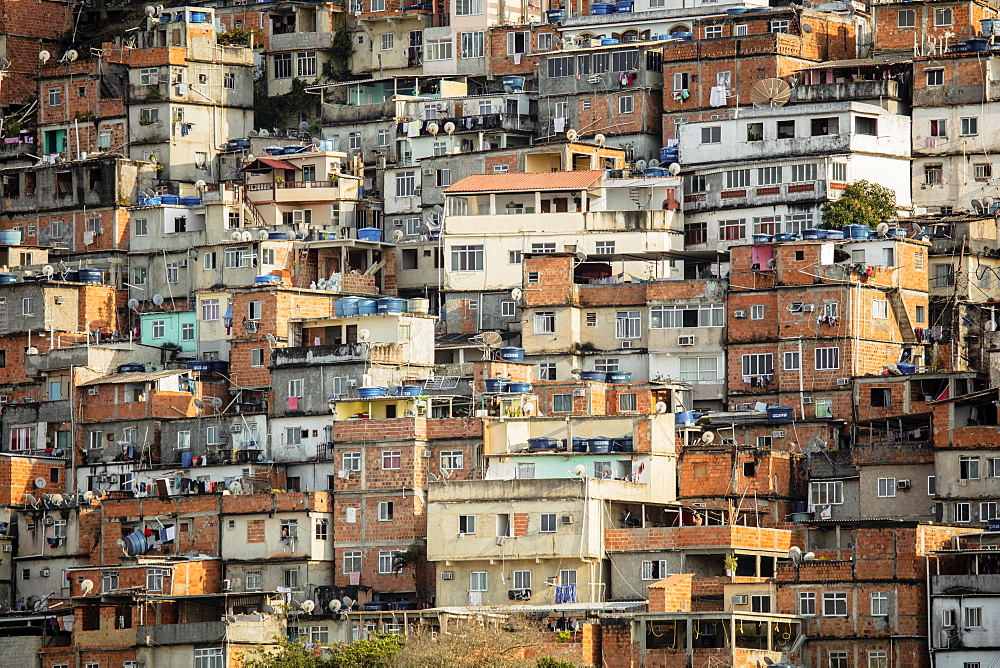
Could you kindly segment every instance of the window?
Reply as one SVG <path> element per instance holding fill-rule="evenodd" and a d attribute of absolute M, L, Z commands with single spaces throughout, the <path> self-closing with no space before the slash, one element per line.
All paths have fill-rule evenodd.
<path fill-rule="evenodd" d="M 977 180 L 987 180 L 992 178 L 992 165 L 988 163 L 976 163 L 974 166 L 974 178 Z"/>
<path fill-rule="evenodd" d="M 714 25 L 712 26 L 706 26 L 704 29 L 704 35 L 705 39 L 720 38 L 723 36 L 723 27 L 720 25 Z"/>
<path fill-rule="evenodd" d="M 470 573 L 470 591 L 479 592 L 487 591 L 487 572 L 481 571 L 474 571 Z"/>
<path fill-rule="evenodd" d="M 721 126 L 710 126 L 701 128 L 701 144 L 716 144 L 721 143 Z"/>
<path fill-rule="evenodd" d="M 694 304 L 690 305 L 671 305 L 650 307 L 650 329 L 656 329 L 707 327 L 723 327 L 723 314 L 724 306 L 720 304 Z"/>
<path fill-rule="evenodd" d="M 822 600 L 823 602 L 823 616 L 847 616 L 847 596 L 846 592 L 824 592 Z"/>
<path fill-rule="evenodd" d="M 707 178 L 703 175 L 692 175 L 688 177 L 688 191 L 692 193 L 702 193 L 707 191 Z"/>
<path fill-rule="evenodd" d="M 685 239 L 685 244 L 690 245 L 704 244 L 707 240 L 707 223 L 703 222 L 697 223 L 685 223 L 684 227 Z"/>
<path fill-rule="evenodd" d="M 816 592 L 798 592 L 798 614 L 802 616 L 816 616 Z"/>
<path fill-rule="evenodd" d="M 940 164 L 928 164 L 924 166 L 924 183 L 927 185 L 940 185 L 943 181 L 943 166 Z"/>
<path fill-rule="evenodd" d="M 460 57 L 464 59 L 475 58 L 480 58 L 484 56 L 484 32 L 467 32 L 465 33 L 460 33 L 461 52 Z M 573 59 L 569 58 L 570 64 Z M 472 0 L 477 2 L 480 0 Z"/>
<path fill-rule="evenodd" d="M 735 188 L 744 188 L 750 186 L 750 169 L 741 169 L 739 170 L 731 170 L 726 172 L 726 188 L 730 189 Z"/>
<path fill-rule="evenodd" d="M 641 337 L 641 324 L 639 311 L 618 311 L 616 314 L 616 321 L 615 334 L 617 339 L 635 339 Z"/>
<path fill-rule="evenodd" d="M 980 522 L 987 522 L 999 517 L 998 508 L 1000 508 L 1000 503 L 996 502 L 980 502 L 980 514 L 979 516 Z"/>
<path fill-rule="evenodd" d="M 515 31 L 507 33 L 507 55 L 522 54 L 527 54 L 530 50 L 530 32 L 526 31 Z"/>
<path fill-rule="evenodd" d="M 559 572 L 559 584 L 562 586 L 577 585 L 577 571 L 574 569 L 561 569 Z"/>
<path fill-rule="evenodd" d="M 949 26 L 953 24 L 953 11 L 951 7 L 944 7 L 934 9 L 934 26 Z"/>
<path fill-rule="evenodd" d="M 816 370 L 826 370 L 839 369 L 839 347 L 825 347 L 815 349 L 815 366 Z"/>
<path fill-rule="evenodd" d="M 190 342 L 195 340 L 195 327 L 194 323 L 181 323 L 181 341 Z"/>
<path fill-rule="evenodd" d="M 979 627 L 983 627 L 982 611 L 982 607 L 968 607 L 964 609 L 964 625 L 966 628 Z"/>
<path fill-rule="evenodd" d="M 973 136 L 978 135 L 978 117 L 966 117 L 960 119 L 961 125 L 961 135 L 966 136 Z"/>
<path fill-rule="evenodd" d="M 596 358 L 594 361 L 594 370 L 601 372 L 615 372 L 619 370 L 619 358 Z"/>
<path fill-rule="evenodd" d="M 274 76 L 276 79 L 287 78 L 292 78 L 292 56 L 289 52 L 282 54 L 275 54 L 273 57 L 273 66 Z"/>
<path fill-rule="evenodd" d="M 219 648 L 203 648 L 195 649 L 194 656 L 194 668 L 224 668 L 225 662 L 223 656 L 223 650 L 220 646 Z"/>
<path fill-rule="evenodd" d="M 552 411 L 558 413 L 565 413 L 572 412 L 573 408 L 572 403 L 572 394 L 554 394 L 552 397 Z"/>
<path fill-rule="evenodd" d="M 501 301 L 501 317 L 514 317 L 516 314 L 516 302 L 508 300 L 503 300 L 505 301 Z"/>
<path fill-rule="evenodd" d="M 889 616 L 889 596 L 888 592 L 870 592 L 870 610 L 872 616 Z"/>
<path fill-rule="evenodd" d="M 674 73 L 672 78 L 673 86 L 673 92 L 677 92 L 689 89 L 689 77 L 688 73 Z"/>
<path fill-rule="evenodd" d="M 897 26 L 902 28 L 909 27 L 915 27 L 915 10 L 911 9 L 898 10 L 897 19 Z"/>
<path fill-rule="evenodd" d="M 315 50 L 307 52 L 299 52 L 296 54 L 297 68 L 297 76 L 301 77 L 306 76 L 316 76 L 317 72 L 317 58 Z"/>
<path fill-rule="evenodd" d="M 800 369 L 800 356 L 798 351 L 787 351 L 783 353 L 783 366 L 785 371 L 795 371 Z"/>
<path fill-rule="evenodd" d="M 891 498 L 896 496 L 896 478 L 878 478 L 877 483 L 877 494 L 879 498 Z"/>
<path fill-rule="evenodd" d="M 773 353 L 759 353 L 757 354 L 745 354 L 741 356 L 742 371 L 742 375 L 750 377 L 773 374 Z"/>
<path fill-rule="evenodd" d="M 846 163 L 838 162 L 833 162 L 831 165 L 831 180 L 838 182 L 846 182 L 847 178 L 846 174 L 847 168 Z"/>
<path fill-rule="evenodd" d="M 501 537 L 507 537 L 512 536 L 510 520 L 510 515 L 502 513 L 496 515 L 496 536 Z"/>
<path fill-rule="evenodd" d="M 476 534 L 476 515 L 459 515 L 459 533 L 464 534 Z"/>
<path fill-rule="evenodd" d="M 302 430 L 298 427 L 287 427 L 285 430 L 285 445 L 301 445 L 302 441 Z"/>
<path fill-rule="evenodd" d="M 436 186 L 441 187 L 449 186 L 452 184 L 451 169 L 440 169 L 436 171 Z"/>
<path fill-rule="evenodd" d="M 623 95 L 618 97 L 618 114 L 631 114 L 634 110 L 634 99 L 632 95 Z"/>
<path fill-rule="evenodd" d="M 942 627 L 947 628 L 954 628 L 956 625 L 956 611 L 952 609 L 942 610 Z"/>
<path fill-rule="evenodd" d="M 264 348 L 252 348 L 250 352 L 251 352 L 251 367 L 261 367 L 265 366 L 264 361 Z"/>
<path fill-rule="evenodd" d="M 164 578 L 169 576 L 169 571 L 165 569 L 152 568 L 146 570 L 146 590 L 153 592 L 163 592 Z"/>
<path fill-rule="evenodd" d="M 889 668 L 888 659 L 888 650 L 872 650 L 868 652 L 868 668 Z"/>
<path fill-rule="evenodd" d="M 750 310 L 750 320 L 763 320 L 765 310 L 763 305 L 751 305 Z"/>
<path fill-rule="evenodd" d="M 380 50 L 385 51 L 394 49 L 394 33 L 384 33 L 380 35 Z"/>
<path fill-rule="evenodd" d="M 552 533 L 557 531 L 557 513 L 540 513 L 540 533 Z"/>
<path fill-rule="evenodd" d="M 619 412 L 637 412 L 637 393 L 620 393 L 618 396 L 618 408 Z"/>
<path fill-rule="evenodd" d="M 749 24 L 736 24 L 734 27 L 734 36 L 745 36 L 749 34 Z"/>
<path fill-rule="evenodd" d="M 771 613 L 771 605 L 772 599 L 770 595 L 753 594 L 750 598 L 751 612 L 760 613 Z"/>
<path fill-rule="evenodd" d="M 451 267 L 452 271 L 482 271 L 484 268 L 484 247 L 481 245 L 462 245 L 460 246 L 453 246 L 451 250 Z"/>
<path fill-rule="evenodd" d="M 789 26 L 789 20 L 771 20 L 770 23 L 770 33 L 787 33 Z"/>
<path fill-rule="evenodd" d="M 715 357 L 682 357 L 679 361 L 680 380 L 688 382 L 695 382 L 699 381 L 708 382 L 715 382 L 720 379 L 719 366 L 719 359 Z"/>
<path fill-rule="evenodd" d="M 449 60 L 453 58 L 453 43 L 451 39 L 443 39 L 439 40 L 431 40 L 426 43 L 424 47 L 425 60 Z"/>
<path fill-rule="evenodd" d="M 581 110 L 586 111 L 591 110 L 592 105 L 592 101 L 589 97 L 581 100 Z"/>
<path fill-rule="evenodd" d="M 531 590 L 531 571 L 525 570 L 515 570 L 513 573 L 513 588 L 516 590 Z"/>
<path fill-rule="evenodd" d="M 572 56 L 567 57 L 549 57 L 547 61 L 547 72 L 549 78 L 569 77 L 574 75 L 574 60 Z"/>
<path fill-rule="evenodd" d="M 464 468 L 464 453 L 460 450 L 447 450 L 440 453 L 440 468 L 444 470 L 459 470 Z"/>
<path fill-rule="evenodd" d="M 34 298 L 22 298 L 22 315 L 26 316 L 30 316 L 34 315 Z"/>
<path fill-rule="evenodd" d="M 349 150 L 361 150 L 361 134 L 358 132 L 349 133 Z"/>
<path fill-rule="evenodd" d="M 802 164 L 792 165 L 790 169 L 791 173 L 790 182 L 795 183 L 813 181 L 817 180 L 818 170 L 818 164 L 814 163 Z"/>
<path fill-rule="evenodd" d="M 795 137 L 795 121 L 791 120 L 787 120 L 783 121 L 778 121 L 776 125 L 777 131 L 777 139 L 789 139 Z"/>
<path fill-rule="evenodd" d="M 538 51 L 543 52 L 551 50 L 552 46 L 552 34 L 548 33 L 544 33 L 537 36 L 537 45 Z"/>
<path fill-rule="evenodd" d="M 455 7 L 455 13 L 459 16 L 482 14 L 483 12 L 482 0 L 456 0 Z"/>
<path fill-rule="evenodd" d="M 971 521 L 971 504 L 964 502 L 955 504 L 955 521 L 964 523 Z"/>
<path fill-rule="evenodd" d="M 547 311 L 537 312 L 533 316 L 534 330 L 535 334 L 554 334 L 556 326 L 555 316 L 555 312 Z"/>
<path fill-rule="evenodd" d="M 541 363 L 537 365 L 538 371 L 538 380 L 556 380 L 556 363 Z"/>
<path fill-rule="evenodd" d="M 867 117 L 859 116 L 855 118 L 855 132 L 860 135 L 877 136 L 877 119 L 872 117 Z"/>
<path fill-rule="evenodd" d="M 977 456 L 959 456 L 960 474 L 960 480 L 978 480 L 980 477 L 980 458 Z"/>
<path fill-rule="evenodd" d="M 530 252 L 535 253 L 556 253 L 556 243 L 532 243 Z"/>
<path fill-rule="evenodd" d="M 844 503 L 843 498 L 843 481 L 814 481 L 810 483 L 810 490 L 809 501 L 810 505 L 841 505 Z"/>
<path fill-rule="evenodd" d="M 782 171 L 781 167 L 771 166 L 773 167 L 768 167 L 758 168 L 758 185 L 761 186 L 776 185 L 782 183 Z M 770 219 L 775 221 L 780 220 L 780 218 L 775 216 Z"/>
<path fill-rule="evenodd" d="M 415 195 L 416 185 L 416 173 L 412 171 L 397 172 L 395 176 L 396 190 L 396 196 L 401 197 L 409 197 Z"/>
<path fill-rule="evenodd" d="M 925 69 L 926 85 L 929 86 L 943 86 L 943 69 Z"/>
<path fill-rule="evenodd" d="M 223 83 L 224 89 L 231 90 L 236 90 L 236 78 L 234 73 L 230 72 L 225 72 L 223 78 Z"/>
<path fill-rule="evenodd" d="M 812 136 L 822 136 L 835 135 L 839 134 L 839 118 L 833 117 L 831 118 L 819 118 L 811 119 L 810 124 Z"/>
<path fill-rule="evenodd" d="M 745 219 L 735 219 L 731 220 L 719 220 L 719 237 L 721 240 L 732 241 L 746 239 L 746 232 Z"/>
<path fill-rule="evenodd" d="M 394 502 L 390 501 L 383 501 L 378 503 L 378 521 L 392 521 L 394 517 Z"/>
<path fill-rule="evenodd" d="M 342 571 L 345 575 L 354 572 L 361 572 L 362 562 L 362 552 L 359 550 L 344 551 L 342 557 L 343 561 Z"/>
<path fill-rule="evenodd" d="M 641 562 L 641 580 L 659 580 L 664 578 L 668 575 L 667 568 L 667 560 L 645 560 Z"/>
<path fill-rule="evenodd" d="M 316 540 L 328 540 L 329 530 L 329 520 L 325 518 L 317 518 L 315 525 L 315 536 Z"/>
<path fill-rule="evenodd" d="M 298 584 L 298 569 L 288 569 L 283 571 L 283 586 L 290 588 L 297 588 Z"/>
<path fill-rule="evenodd" d="M 382 470 L 397 470 L 401 468 L 401 450 L 386 450 L 381 452 L 382 460 Z"/>
<path fill-rule="evenodd" d="M 872 317 L 876 319 L 888 319 L 888 301 L 884 300 L 874 299 L 872 302 Z"/>
<path fill-rule="evenodd" d="M 508 264 L 522 264 L 523 259 L 522 255 L 522 251 L 518 250 L 509 250 L 508 253 Z"/>
<path fill-rule="evenodd" d="M 944 119 L 929 120 L 930 129 L 928 134 L 932 137 L 947 138 L 947 121 Z"/>
<path fill-rule="evenodd" d="M 154 85 L 158 84 L 158 68 L 152 67 L 154 68 L 141 68 L 139 71 L 139 85 Z"/>

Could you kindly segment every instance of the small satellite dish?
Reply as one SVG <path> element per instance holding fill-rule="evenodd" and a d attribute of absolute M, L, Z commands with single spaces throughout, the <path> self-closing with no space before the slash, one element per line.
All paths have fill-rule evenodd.
<path fill-rule="evenodd" d="M 405 237 L 405 232 L 400 229 L 396 229 L 393 234 L 394 239 L 397 243 L 402 241 Z"/>
<path fill-rule="evenodd" d="M 814 552 L 806 552 L 802 557 L 803 562 L 807 562 L 815 560 L 816 556 Z"/>
<path fill-rule="evenodd" d="M 164 298 L 162 294 L 157 293 L 152 296 L 153 303 L 157 306 L 161 306 L 164 302 Z"/>
<path fill-rule="evenodd" d="M 34 482 L 35 487 L 39 489 L 44 489 L 47 484 L 45 478 L 41 477 L 37 477 Z"/>
<path fill-rule="evenodd" d="M 138 312 L 139 307 L 140 303 L 137 299 L 132 298 L 127 301 L 127 307 L 134 312 Z"/>
<path fill-rule="evenodd" d="M 80 582 L 80 587 L 84 595 L 88 595 L 94 588 L 96 583 L 89 579 L 85 579 Z"/>
<path fill-rule="evenodd" d="M 594 143 L 598 144 L 599 145 L 603 145 L 606 141 L 606 136 L 603 134 L 598 133 L 600 134 L 595 135 L 594 139 Z"/>
<path fill-rule="evenodd" d="M 583 477 L 586 473 L 587 468 L 584 464 L 580 464 L 575 467 L 573 471 L 575 475 L 579 477 Z"/>
<path fill-rule="evenodd" d="M 253 240 L 253 233 L 248 230 L 246 230 L 241 233 L 241 242 L 249 242 Z"/>
<path fill-rule="evenodd" d="M 994 198 L 990 197 L 991 196 L 987 196 L 983 198 L 982 203 L 986 213 L 989 213 L 992 209 L 994 202 Z"/>
<path fill-rule="evenodd" d="M 236 242 L 240 242 L 242 238 L 242 234 L 240 231 L 236 231 L 231 234 L 231 240 Z"/>
<path fill-rule="evenodd" d="M 308 131 L 309 127 L 309 123 L 308 122 L 303 120 L 298 125 L 298 127 L 299 131 L 303 132 Z"/>
<path fill-rule="evenodd" d="M 635 161 L 634 166 L 635 170 L 641 172 L 645 170 L 647 166 L 647 162 L 642 159 Z"/>
<path fill-rule="evenodd" d="M 443 128 L 447 134 L 451 135 L 455 132 L 456 128 L 456 124 L 450 121 L 444 124 Z"/>
<path fill-rule="evenodd" d="M 673 176 L 677 176 L 681 170 L 681 166 L 677 163 L 671 163 L 668 167 L 668 172 Z"/>
<path fill-rule="evenodd" d="M 482 333 L 480 337 L 486 346 L 492 348 L 497 346 L 501 343 L 502 339 L 501 335 L 496 332 L 490 331 Z"/>
<path fill-rule="evenodd" d="M 314 601 L 308 599 L 299 604 L 300 609 L 306 613 L 311 613 L 315 609 L 316 605 Z"/>
<path fill-rule="evenodd" d="M 229 485 L 229 489 L 231 493 L 235 495 L 239 495 L 243 493 L 244 489 L 243 484 L 237 480 L 233 480 Z"/>
<path fill-rule="evenodd" d="M 433 135 L 437 135 L 440 131 L 440 127 L 438 123 L 434 122 L 427 123 L 426 129 L 429 134 Z"/>
<path fill-rule="evenodd" d="M 523 290 L 519 288 L 514 288 L 511 292 L 511 296 L 514 301 L 520 301 L 523 296 Z"/>
<path fill-rule="evenodd" d="M 802 557 L 802 553 L 801 549 L 796 546 L 792 546 L 788 551 L 788 556 L 793 562 L 797 564 L 801 562 Z"/>
<path fill-rule="evenodd" d="M 886 222 L 880 222 L 876 227 L 876 231 L 879 236 L 884 237 L 888 234 L 889 226 Z"/>
<path fill-rule="evenodd" d="M 332 612 L 337 612 L 341 609 L 343 605 L 341 601 L 337 599 L 333 599 L 328 605 L 328 609 Z"/>
<path fill-rule="evenodd" d="M 703 444 L 710 444 L 714 442 L 715 438 L 715 433 L 710 431 L 706 431 L 701 435 L 700 440 Z"/>
<path fill-rule="evenodd" d="M 83 493 L 83 500 L 88 503 L 92 502 L 94 498 L 94 493 L 91 491 L 87 491 Z"/>
<path fill-rule="evenodd" d="M 275 610 L 273 607 L 266 603 L 261 606 L 260 610 L 266 614 L 274 614 Z"/>
<path fill-rule="evenodd" d="M 150 5 L 151 6 L 146 6 L 144 11 L 147 16 L 152 17 L 156 15 L 156 11 L 155 7 Z"/>
<path fill-rule="evenodd" d="M 25 498 L 25 502 L 33 507 L 37 507 L 38 503 L 37 499 L 31 494 L 26 494 L 24 498 Z"/>
<path fill-rule="evenodd" d="M 43 275 L 47 277 L 52 277 L 55 272 L 54 266 L 46 264 L 48 265 L 43 266 L 42 271 Z"/>
<path fill-rule="evenodd" d="M 201 400 L 196 398 L 193 402 L 197 408 L 202 409 L 205 407 L 205 403 Z"/>
<path fill-rule="evenodd" d="M 204 180 L 197 180 L 194 184 L 195 188 L 200 191 L 202 191 L 206 188 L 207 184 Z"/>
<path fill-rule="evenodd" d="M 51 53 L 47 50 L 41 50 L 38 54 L 39 61 L 44 64 L 49 61 L 51 57 Z"/>
<path fill-rule="evenodd" d="M 39 354 L 39 351 L 37 347 L 31 346 L 33 347 L 29 347 L 26 351 L 27 354 L 33 354 L 31 355 Z"/>
<path fill-rule="evenodd" d="M 532 402 L 525 402 L 522 407 L 522 411 L 526 416 L 534 415 L 536 410 L 536 405 Z"/>
<path fill-rule="evenodd" d="M 265 230 L 261 230 L 258 234 L 258 240 L 263 241 L 268 240 L 269 236 L 268 232 Z"/>
<path fill-rule="evenodd" d="M 813 29 L 811 25 L 807 24 L 802 24 L 801 27 L 802 32 L 809 34 L 813 32 Z"/>
<path fill-rule="evenodd" d="M 71 50 L 66 51 L 63 57 L 63 60 L 71 62 L 75 61 L 79 55 L 77 51 L 73 49 L 69 49 Z"/>
<path fill-rule="evenodd" d="M 971 205 L 974 210 L 978 215 L 984 213 L 984 207 L 981 201 L 977 199 L 971 199 Z"/>
<path fill-rule="evenodd" d="M 986 331 L 993 332 L 997 330 L 997 323 L 993 320 L 988 320 L 985 325 Z"/>
<path fill-rule="evenodd" d="M 270 136 L 270 132 L 265 128 L 261 128 L 258 132 L 258 136 L 263 137 L 268 137 Z"/>
<path fill-rule="evenodd" d="M 222 406 L 222 399 L 218 397 L 213 396 L 208 398 L 208 404 L 217 409 Z"/>
<path fill-rule="evenodd" d="M 922 235 L 924 231 L 922 226 L 913 223 L 912 228 L 912 234 L 914 238 L 916 238 Z"/>
<path fill-rule="evenodd" d="M 54 494 L 50 496 L 50 502 L 55 505 L 62 505 L 65 500 L 64 496 L 60 494 Z"/>
<path fill-rule="evenodd" d="M 656 168 L 660 167 L 661 163 L 657 158 L 653 158 L 649 160 L 648 165 L 651 168 Z"/>
<path fill-rule="evenodd" d="M 358 340 L 364 342 L 368 341 L 371 335 L 370 331 L 366 328 L 362 328 L 362 329 L 358 331 Z"/>
<path fill-rule="evenodd" d="M 345 608 L 349 608 L 354 605 L 355 601 L 347 596 L 345 596 L 340 599 L 342 603 Z"/>
<path fill-rule="evenodd" d="M 654 409 L 657 414 L 664 414 L 668 412 L 668 407 L 666 403 L 662 401 L 658 401 L 655 405 Z"/>
<path fill-rule="evenodd" d="M 791 88 L 788 83 L 781 79 L 773 78 L 768 78 L 757 82 L 752 87 L 750 93 L 750 98 L 755 107 L 761 108 L 768 107 L 780 107 L 786 105 L 791 96 Z"/>
<path fill-rule="evenodd" d="M 583 369 L 579 368 L 574 368 L 572 369 L 571 370 L 571 375 L 578 376 L 583 373 Z"/>
<path fill-rule="evenodd" d="M 570 141 L 576 141 L 579 135 L 577 131 L 573 129 L 566 130 L 566 138 Z"/>
<path fill-rule="evenodd" d="M 766 264 L 767 269 L 775 269 L 776 265 L 776 261 L 775 258 L 769 258 Z"/>

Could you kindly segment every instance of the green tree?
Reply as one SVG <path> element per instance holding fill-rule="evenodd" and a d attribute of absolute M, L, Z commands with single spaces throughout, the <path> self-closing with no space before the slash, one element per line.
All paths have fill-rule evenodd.
<path fill-rule="evenodd" d="M 241 663 L 241 668 L 389 668 L 405 642 L 401 636 L 390 634 L 380 634 L 368 639 L 364 639 L 351 643 L 335 643 L 331 645 L 307 646 L 298 641 L 291 641 L 285 638 L 276 638 L 274 644 L 259 646 L 245 654 Z"/>
<path fill-rule="evenodd" d="M 851 184 L 845 189 L 840 198 L 835 201 L 824 204 L 822 216 L 823 226 L 830 229 L 839 229 L 848 224 L 862 224 L 873 228 L 881 222 L 895 218 L 897 213 L 895 192 L 884 186 L 864 180 L 860 180 Z"/>
<path fill-rule="evenodd" d="M 300 114 L 307 116 L 313 115 L 319 99 L 318 96 L 306 92 L 307 83 L 299 78 L 294 78 L 291 83 L 291 88 L 288 93 L 270 97 L 266 96 L 266 87 L 263 83 L 258 86 L 255 116 L 255 123 L 258 127 L 269 128 L 279 128 L 298 125 Z"/>

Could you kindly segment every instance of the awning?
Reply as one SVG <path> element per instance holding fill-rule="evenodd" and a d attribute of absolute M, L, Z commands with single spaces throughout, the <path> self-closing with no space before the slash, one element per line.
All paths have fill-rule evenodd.
<path fill-rule="evenodd" d="M 874 59 L 855 59 L 828 61 L 801 68 L 797 71 L 822 70 L 871 67 L 885 67 L 895 65 L 899 65 L 912 63 L 912 57 L 896 57 L 898 58 Z"/>
<path fill-rule="evenodd" d="M 84 387 L 108 384 L 116 384 L 149 382 L 173 376 L 177 376 L 187 374 L 188 370 L 164 370 L 152 372 L 135 372 L 119 373 L 103 376 L 80 384 L 80 387 Z"/>
<path fill-rule="evenodd" d="M 285 160 L 271 158 L 258 158 L 249 164 L 243 167 L 242 171 L 259 171 L 273 169 L 280 169 L 299 170 L 301 168 Z"/>

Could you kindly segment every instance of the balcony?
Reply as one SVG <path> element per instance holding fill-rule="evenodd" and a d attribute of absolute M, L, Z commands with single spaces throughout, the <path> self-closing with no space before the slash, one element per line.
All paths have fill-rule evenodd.
<path fill-rule="evenodd" d="M 269 51 L 286 51 L 298 49 L 328 49 L 332 47 L 332 35 L 328 33 L 315 31 L 292 31 L 294 32 L 274 33 L 270 36 Z"/>
<path fill-rule="evenodd" d="M 910 91 L 908 85 L 889 79 L 866 81 L 848 81 L 833 83 L 806 85 L 799 85 L 792 89 L 792 101 L 800 103 L 813 103 L 836 102 L 847 100 L 873 100 L 886 99 L 898 101 L 903 101 L 909 98 Z"/>
<path fill-rule="evenodd" d="M 655 415 L 626 415 L 563 417 L 537 417 L 526 418 L 508 417 L 487 420 L 484 429 L 484 454 L 495 455 L 518 452 L 527 448 L 529 439 L 538 438 L 566 439 L 569 443 L 574 438 L 596 438 L 603 437 L 618 438 L 628 436 L 633 436 L 633 453 L 675 453 L 674 414 Z"/>
<path fill-rule="evenodd" d="M 322 121 L 324 125 L 335 125 L 355 123 L 369 121 L 391 120 L 400 115 L 397 111 L 397 101 L 388 100 L 380 103 L 344 106 L 324 103 L 322 107 Z"/>
<path fill-rule="evenodd" d="M 549 233 L 563 232 L 576 233 L 585 231 L 592 232 L 670 231 L 678 221 L 677 212 L 664 210 L 564 212 L 555 212 L 535 214 L 506 214 L 501 209 L 510 195 L 500 201 L 502 197 L 498 194 L 497 212 L 493 214 L 450 215 L 447 219 L 447 233 L 452 234 L 470 234 L 481 235 L 487 219 L 493 224 L 501 227 L 506 234 L 523 233 L 534 233 L 540 228 Z M 488 192 L 478 197 L 488 198 Z"/>
<path fill-rule="evenodd" d="M 280 348 L 275 351 L 274 368 L 319 365 L 356 362 L 372 362 L 388 364 L 404 364 L 403 345 L 398 343 L 357 343 L 351 344 Z"/>
<path fill-rule="evenodd" d="M 821 180 L 798 183 L 787 183 L 765 186 L 733 188 L 684 196 L 684 212 L 691 213 L 720 209 L 750 206 L 770 206 L 790 203 L 819 202 L 836 199 L 840 196 L 845 184 Z"/>
<path fill-rule="evenodd" d="M 317 181 L 290 181 L 259 183 L 249 183 L 246 188 L 250 200 L 255 203 L 270 201 L 280 204 L 308 201 L 328 201 L 348 199 L 356 199 L 358 181 L 352 178 Z"/>
<path fill-rule="evenodd" d="M 155 646 L 172 645 L 210 644 L 219 643 L 227 637 L 227 623 L 220 621 L 204 622 L 142 626 L 137 626 L 137 642 L 142 646 L 150 645 L 155 643 Z"/>

